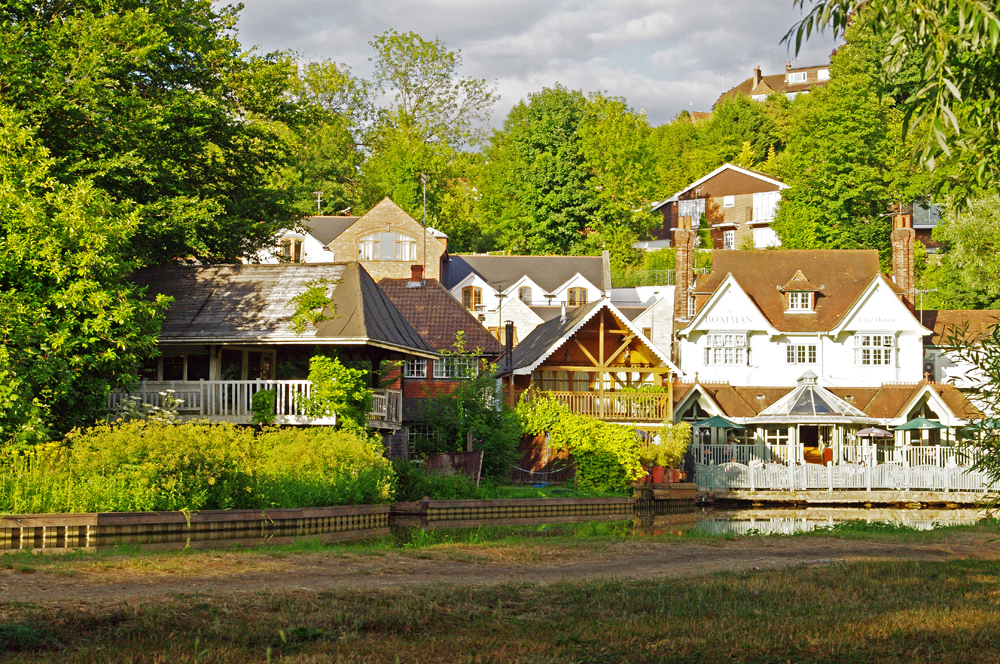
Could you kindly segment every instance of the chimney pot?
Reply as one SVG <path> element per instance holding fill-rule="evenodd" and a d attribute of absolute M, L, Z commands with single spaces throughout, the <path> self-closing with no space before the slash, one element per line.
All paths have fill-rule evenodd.
<path fill-rule="evenodd" d="M 560 323 L 565 323 L 566 319 L 566 303 L 564 299 L 561 303 Z"/>
<path fill-rule="evenodd" d="M 423 265 L 415 264 L 411 266 L 411 279 L 407 286 L 409 288 L 420 288 L 424 286 L 423 273 Z"/>

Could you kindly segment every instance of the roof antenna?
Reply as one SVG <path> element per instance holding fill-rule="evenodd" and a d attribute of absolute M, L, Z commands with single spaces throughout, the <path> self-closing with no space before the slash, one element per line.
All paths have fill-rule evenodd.
<path fill-rule="evenodd" d="M 322 214 L 321 211 L 322 191 L 314 191 L 313 194 L 316 195 L 317 209 L 317 214 L 318 216 Z"/>

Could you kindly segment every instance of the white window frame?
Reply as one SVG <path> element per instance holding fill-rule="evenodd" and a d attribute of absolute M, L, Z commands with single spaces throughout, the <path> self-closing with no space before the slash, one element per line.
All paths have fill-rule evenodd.
<path fill-rule="evenodd" d="M 677 207 L 678 213 L 678 217 L 684 217 L 688 216 L 692 217 L 692 228 L 699 228 L 701 218 L 705 213 L 705 198 L 697 198 L 695 199 L 687 199 L 678 201 Z"/>
<path fill-rule="evenodd" d="M 773 191 L 771 192 L 759 192 L 753 194 L 753 211 L 752 223 L 770 223 L 774 218 L 776 209 L 781 197 L 780 191 Z"/>
<path fill-rule="evenodd" d="M 398 261 L 413 262 L 417 261 L 417 243 L 416 239 L 405 234 L 393 232 L 376 232 L 358 239 L 358 260 L 387 262 L 388 261 Z M 392 257 L 386 257 L 383 251 L 382 240 L 391 235 L 391 247 Z"/>
<path fill-rule="evenodd" d="M 805 364 L 817 364 L 817 344 L 793 344 L 791 343 L 786 345 L 786 364 L 792 365 Z"/>
<path fill-rule="evenodd" d="M 427 359 L 417 359 L 415 360 L 408 360 L 404 361 L 403 370 L 403 378 L 414 378 L 425 379 L 427 376 Z"/>
<path fill-rule="evenodd" d="M 478 358 L 474 357 L 460 356 L 448 357 L 434 360 L 433 369 L 433 377 L 436 379 L 469 379 L 473 377 L 477 371 L 478 367 Z"/>
<path fill-rule="evenodd" d="M 705 366 L 733 366 L 746 365 L 748 356 L 747 345 L 747 334 L 734 332 L 712 332 L 706 335 Z"/>
<path fill-rule="evenodd" d="M 302 238 L 294 237 L 286 237 L 281 239 L 280 244 L 280 251 L 279 262 L 284 263 L 300 263 L 305 262 L 304 249 L 304 242 Z"/>
<path fill-rule="evenodd" d="M 730 208 L 735 207 L 735 195 L 723 195 L 723 208 Z"/>
<path fill-rule="evenodd" d="M 787 311 L 792 312 L 810 312 L 813 310 L 812 299 L 813 293 L 808 291 L 791 291 L 787 293 L 788 297 L 788 307 Z"/>
<path fill-rule="evenodd" d="M 829 69 L 820 69 L 816 71 L 817 75 L 817 80 L 822 81 L 826 81 L 830 79 L 830 74 Z"/>
<path fill-rule="evenodd" d="M 787 83 L 791 84 L 806 83 L 808 79 L 808 73 L 804 71 L 799 72 L 789 72 L 786 77 Z"/>
<path fill-rule="evenodd" d="M 723 230 L 723 249 L 730 250 L 735 249 L 735 230 Z"/>
<path fill-rule="evenodd" d="M 872 333 L 855 333 L 854 338 L 854 346 L 855 366 L 869 367 L 874 366 L 894 366 L 896 340 L 894 334 Z"/>

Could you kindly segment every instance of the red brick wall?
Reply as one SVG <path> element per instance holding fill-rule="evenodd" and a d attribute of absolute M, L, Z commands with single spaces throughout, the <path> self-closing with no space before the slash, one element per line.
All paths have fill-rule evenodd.
<path fill-rule="evenodd" d="M 435 379 L 426 379 L 412 378 L 404 381 L 403 386 L 403 398 L 426 398 L 444 394 L 450 394 L 454 391 L 458 381 Z"/>

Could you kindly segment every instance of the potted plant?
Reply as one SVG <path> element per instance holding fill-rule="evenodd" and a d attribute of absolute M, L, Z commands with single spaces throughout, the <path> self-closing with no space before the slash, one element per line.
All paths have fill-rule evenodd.
<path fill-rule="evenodd" d="M 659 470 L 659 480 L 656 479 L 656 465 L 658 457 L 658 447 L 648 443 L 644 443 L 639 446 L 638 451 L 639 462 L 647 472 L 647 475 L 639 480 L 641 482 L 653 482 L 662 481 L 663 471 L 662 466 Z"/>
<path fill-rule="evenodd" d="M 660 455 L 658 462 L 671 469 L 670 478 L 672 482 L 679 482 L 681 473 L 679 467 L 691 441 L 691 426 L 687 423 L 683 422 L 664 427 L 661 433 Z"/>

